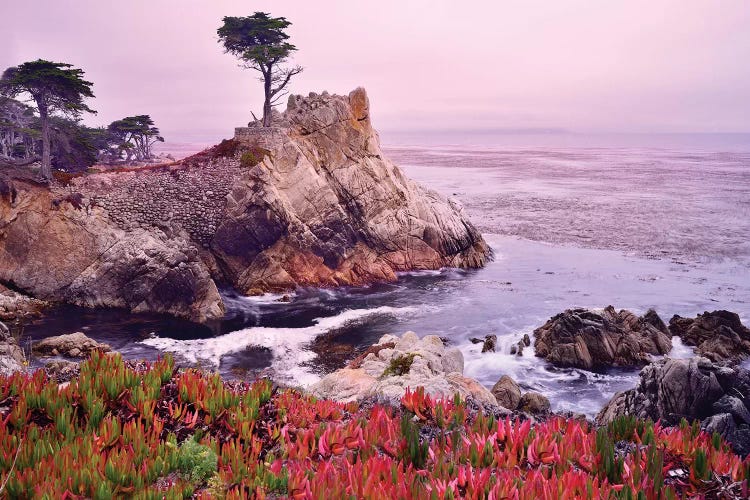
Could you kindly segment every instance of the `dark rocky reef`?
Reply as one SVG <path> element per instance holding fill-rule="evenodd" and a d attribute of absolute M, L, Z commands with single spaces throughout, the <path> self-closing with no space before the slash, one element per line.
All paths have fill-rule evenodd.
<path fill-rule="evenodd" d="M 724 362 L 735 363 L 750 356 L 750 330 L 741 323 L 739 316 L 735 313 L 723 310 L 701 313 L 695 318 L 684 318 L 676 315 L 669 321 L 669 329 L 672 335 L 680 337 L 686 345 L 695 346 L 697 353 L 716 362 Z"/>
<path fill-rule="evenodd" d="M 570 309 L 553 317 L 542 326 L 534 331 L 534 346 L 536 355 L 558 366 L 573 367 L 588 369 L 613 366 L 641 366 L 650 362 L 652 355 L 664 355 L 672 349 L 671 337 L 665 324 L 652 309 L 640 318 L 628 310 L 617 311 L 610 305 L 600 312 L 583 309 Z"/>
<path fill-rule="evenodd" d="M 750 372 L 740 367 L 732 368 L 713 363 L 705 358 L 700 357 L 689 359 L 664 359 L 647 366 L 641 371 L 639 384 L 636 388 L 616 394 L 597 416 L 597 424 L 607 424 L 619 416 L 628 415 L 644 419 L 660 420 L 667 425 L 677 425 L 683 417 L 689 421 L 700 420 L 704 429 L 709 432 L 717 432 L 730 442 L 738 454 L 747 455 L 750 451 Z"/>

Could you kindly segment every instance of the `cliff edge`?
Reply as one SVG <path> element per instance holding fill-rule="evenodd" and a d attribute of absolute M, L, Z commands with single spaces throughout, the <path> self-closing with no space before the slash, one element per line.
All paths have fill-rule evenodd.
<path fill-rule="evenodd" d="M 398 271 L 452 267 L 483 267 L 491 251 L 457 204 L 411 181 L 381 153 L 377 132 L 372 128 L 368 97 L 361 87 L 346 96 L 328 95 L 290 96 L 287 111 L 276 115 L 273 129 L 253 127 L 237 129 L 235 138 L 175 164 L 95 173 L 71 179 L 49 189 L 24 179 L 0 180 L 0 283 L 37 298 L 94 307 L 122 307 L 135 311 L 163 312 L 201 322 L 222 317 L 225 310 L 216 285 L 230 285 L 246 294 L 293 289 L 298 286 L 360 285 L 377 281 L 394 281 Z"/>

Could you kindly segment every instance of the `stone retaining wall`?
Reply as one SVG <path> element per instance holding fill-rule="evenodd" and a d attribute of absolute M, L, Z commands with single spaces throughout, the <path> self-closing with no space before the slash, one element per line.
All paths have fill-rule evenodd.
<path fill-rule="evenodd" d="M 278 144 L 286 134 L 286 129 L 279 127 L 236 127 L 235 132 L 234 139 L 241 143 L 271 150 L 274 144 Z"/>
<path fill-rule="evenodd" d="M 219 224 L 226 205 L 226 198 L 232 186 L 244 171 L 235 158 L 219 158 L 198 166 L 179 165 L 122 172 L 102 173 L 76 179 L 73 188 L 97 206 L 105 209 L 112 220 L 124 229 L 156 227 L 172 231 L 184 229 L 195 242 L 205 247 L 209 244 Z"/>

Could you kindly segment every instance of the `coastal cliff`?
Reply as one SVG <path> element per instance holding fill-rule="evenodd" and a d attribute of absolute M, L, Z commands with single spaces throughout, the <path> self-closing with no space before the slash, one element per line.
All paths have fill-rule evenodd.
<path fill-rule="evenodd" d="M 381 153 L 377 134 L 370 123 L 369 101 L 363 88 L 344 96 L 328 95 L 290 96 L 288 108 L 270 129 L 248 127 L 237 130 L 236 138 L 183 161 L 163 166 L 100 172 L 70 179 L 48 188 L 23 179 L 6 178 L 0 188 L 0 284 L 40 299 L 94 307 L 120 307 L 139 312 L 161 312 L 201 322 L 222 317 L 225 310 L 216 285 L 229 285 L 246 294 L 290 290 L 300 286 L 361 285 L 377 281 L 394 281 L 398 271 L 447 267 L 481 267 L 491 251 L 455 201 L 449 201 L 411 181 Z"/>

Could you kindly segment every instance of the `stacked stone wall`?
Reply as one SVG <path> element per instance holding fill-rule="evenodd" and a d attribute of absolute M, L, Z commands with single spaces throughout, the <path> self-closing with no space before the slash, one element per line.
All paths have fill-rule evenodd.
<path fill-rule="evenodd" d="M 77 179 L 71 189 L 82 194 L 92 204 L 105 210 L 117 225 L 126 230 L 154 227 L 176 231 L 184 229 L 195 242 L 205 247 L 209 245 L 224 213 L 227 195 L 233 185 L 245 171 L 235 158 L 219 158 L 200 165 L 179 165 L 122 172 L 101 173 Z"/>
<path fill-rule="evenodd" d="M 234 139 L 239 142 L 246 145 L 255 146 L 271 150 L 282 140 L 286 134 L 286 129 L 279 127 L 237 127 L 235 131 Z"/>

